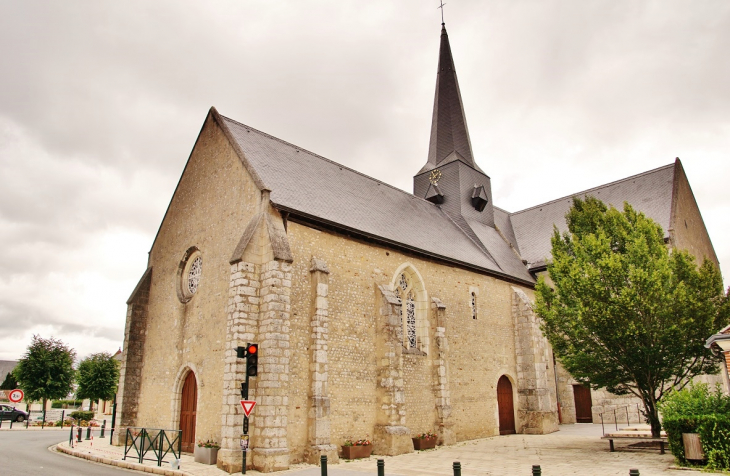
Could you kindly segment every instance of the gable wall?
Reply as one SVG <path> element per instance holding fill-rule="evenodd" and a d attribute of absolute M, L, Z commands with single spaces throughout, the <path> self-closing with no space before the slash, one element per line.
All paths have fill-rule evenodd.
<path fill-rule="evenodd" d="M 675 167 L 675 177 L 672 208 L 672 214 L 670 234 L 672 245 L 680 249 L 685 249 L 696 258 L 698 264 L 702 263 L 703 259 L 707 258 L 719 267 L 719 263 L 688 180 L 681 164 L 677 163 Z"/>
<path fill-rule="evenodd" d="M 448 366 L 452 413 L 452 420 L 457 441 L 498 434 L 496 388 L 499 377 L 506 373 L 516 382 L 515 334 L 511 310 L 511 285 L 497 279 L 415 257 L 375 245 L 290 222 L 287 234 L 294 258 L 292 269 L 290 386 L 288 436 L 292 463 L 298 462 L 307 443 L 308 395 L 310 391 L 310 323 L 314 297 L 310 283 L 310 265 L 312 256 L 325 261 L 329 269 L 328 316 L 329 320 L 328 355 L 328 386 L 331 408 L 331 442 L 339 447 L 346 439 L 373 438 L 380 403 L 377 399 L 377 375 L 375 321 L 379 317 L 377 285 L 390 284 L 398 267 L 408 261 L 421 273 L 429 299 L 437 297 L 446 305 L 446 334 L 448 341 Z M 406 425 L 412 434 L 437 430 L 434 368 L 436 323 L 433 310 L 428 309 L 431 348 L 427 356 L 404 354 L 403 368 L 406 405 Z M 470 305 L 470 288 L 478 288 L 478 320 L 473 320 Z"/>
<path fill-rule="evenodd" d="M 176 429 L 179 419 L 179 400 L 175 401 L 187 364 L 195 371 L 198 387 L 196 440 L 209 438 L 220 442 L 220 418 L 227 303 L 230 272 L 229 260 L 248 221 L 258 208 L 260 194 L 217 124 L 209 116 L 201 132 L 160 229 L 150 255 L 150 264 L 154 269 L 150 297 L 145 356 L 146 365 L 143 369 L 138 426 Z M 177 298 L 178 267 L 185 252 L 194 245 L 202 254 L 202 275 L 198 289 L 190 301 L 184 304 Z"/>

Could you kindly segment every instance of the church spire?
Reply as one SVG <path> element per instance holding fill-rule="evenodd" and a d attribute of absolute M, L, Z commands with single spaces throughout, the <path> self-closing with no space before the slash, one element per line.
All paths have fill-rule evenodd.
<path fill-rule="evenodd" d="M 427 164 L 421 169 L 420 173 L 433 169 L 441 165 L 458 160 L 475 169 L 481 171 L 474 160 L 467 126 L 448 36 L 443 22 L 442 24 L 439 59 L 428 159 Z"/>

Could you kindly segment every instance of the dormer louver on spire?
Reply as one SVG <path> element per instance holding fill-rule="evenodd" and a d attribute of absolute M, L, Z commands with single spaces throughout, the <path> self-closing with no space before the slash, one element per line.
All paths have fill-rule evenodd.
<path fill-rule="evenodd" d="M 448 36 L 444 25 L 442 22 L 438 68 L 429 147 L 427 162 L 414 178 L 414 194 L 433 203 L 455 219 L 460 216 L 467 220 L 475 220 L 490 226 L 494 226 L 494 212 L 492 207 L 490 178 L 478 167 L 474 159 L 465 115 Z"/>

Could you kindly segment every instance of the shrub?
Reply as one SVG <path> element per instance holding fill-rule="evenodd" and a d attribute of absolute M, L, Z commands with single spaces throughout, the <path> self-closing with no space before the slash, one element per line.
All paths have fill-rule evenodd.
<path fill-rule="evenodd" d="M 77 407 L 81 405 L 83 401 L 84 400 L 57 400 L 52 402 L 52 408 L 65 409 L 69 408 L 70 407 Z"/>
<path fill-rule="evenodd" d="M 70 412 L 69 416 L 74 419 L 86 420 L 87 421 L 93 419 L 94 413 L 90 411 L 75 411 L 71 413 Z"/>
<path fill-rule="evenodd" d="M 730 469 L 730 411 L 730 396 L 724 395 L 719 386 L 715 388 L 714 392 L 710 390 L 707 384 L 698 384 L 674 393 L 666 397 L 660 405 L 660 410 L 664 416 L 662 424 L 667 434 L 670 451 L 680 463 L 685 465 L 689 463 L 685 457 L 682 433 L 699 433 L 702 447 L 708 462 L 708 467 L 714 469 Z"/>

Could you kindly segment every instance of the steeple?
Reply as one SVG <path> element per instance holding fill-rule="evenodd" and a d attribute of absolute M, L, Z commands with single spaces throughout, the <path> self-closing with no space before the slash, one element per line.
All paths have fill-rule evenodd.
<path fill-rule="evenodd" d="M 439 58 L 428 158 L 427 164 L 420 170 L 419 174 L 447 163 L 458 160 L 475 169 L 481 171 L 474 161 L 466 120 L 447 32 L 444 23 L 442 23 Z"/>
<path fill-rule="evenodd" d="M 490 178 L 476 165 L 473 154 L 449 40 L 444 23 L 442 23 L 438 68 L 428 158 L 426 163 L 414 178 L 414 195 L 425 199 L 437 205 L 455 221 L 474 221 L 493 227 L 494 223 Z"/>

